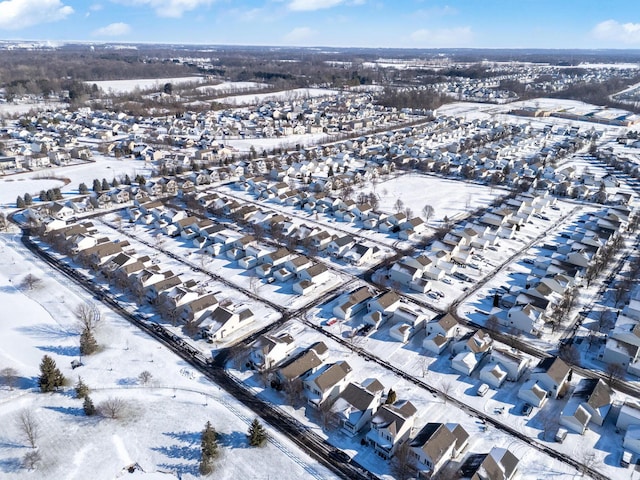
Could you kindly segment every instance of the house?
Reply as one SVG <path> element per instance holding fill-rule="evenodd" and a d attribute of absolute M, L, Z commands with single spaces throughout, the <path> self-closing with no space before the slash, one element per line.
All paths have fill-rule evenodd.
<path fill-rule="evenodd" d="M 306 375 L 310 374 L 318 370 L 328 356 L 329 351 L 326 345 L 322 342 L 317 342 L 312 345 L 297 355 L 280 366 L 276 372 L 277 381 L 282 385 L 286 385 L 298 379 L 304 379 Z"/>
<path fill-rule="evenodd" d="M 269 370 L 287 358 L 292 352 L 295 346 L 293 337 L 288 333 L 284 332 L 277 335 L 267 334 L 261 336 L 254 342 L 250 356 L 250 359 L 253 365 L 260 370 Z"/>
<path fill-rule="evenodd" d="M 358 266 L 372 262 L 376 258 L 380 252 L 379 247 L 375 246 L 366 246 L 360 243 L 357 243 L 349 250 L 342 257 L 354 265 Z"/>
<path fill-rule="evenodd" d="M 557 357 L 549 357 L 540 361 L 536 369 L 537 371 L 532 375 L 549 393 L 554 398 L 564 395 L 564 392 L 568 385 L 571 374 L 571 368 L 561 359 Z"/>
<path fill-rule="evenodd" d="M 633 403 L 629 402 L 625 402 L 620 409 L 616 423 L 616 428 L 623 430 L 627 430 L 631 426 L 640 426 L 640 405 Z"/>
<path fill-rule="evenodd" d="M 535 333 L 541 331 L 544 325 L 544 310 L 535 306 L 531 303 L 514 305 L 512 308 L 510 308 L 507 314 L 508 325 L 527 333 Z"/>
<path fill-rule="evenodd" d="M 200 331 L 203 337 L 211 341 L 220 341 L 235 331 L 251 323 L 254 318 L 254 314 L 249 308 L 245 308 L 237 310 L 233 310 L 228 307 L 223 307 L 219 306 L 207 315 L 199 322 Z"/>
<path fill-rule="evenodd" d="M 355 291 L 343 296 L 338 299 L 337 304 L 333 309 L 333 314 L 337 317 L 345 320 L 349 320 L 354 315 L 360 312 L 366 308 L 366 301 L 372 297 L 372 294 L 367 287 L 363 286 Z"/>
<path fill-rule="evenodd" d="M 399 323 L 392 326 L 389 330 L 389 336 L 394 339 L 403 343 L 407 343 L 412 336 L 415 332 L 411 325 L 404 323 Z"/>
<path fill-rule="evenodd" d="M 452 368 L 466 375 L 470 375 L 475 369 L 486 355 L 490 353 L 492 347 L 493 341 L 489 335 L 482 330 L 478 330 L 464 338 L 453 346 L 454 357 L 452 360 Z"/>
<path fill-rule="evenodd" d="M 629 451 L 640 455 L 640 425 L 632 425 L 627 428 L 623 441 L 623 448 Z"/>
<path fill-rule="evenodd" d="M 396 292 L 392 291 L 388 291 L 372 299 L 367 302 L 367 308 L 368 312 L 376 311 L 380 312 L 385 316 L 390 316 L 400 305 L 400 296 Z"/>
<path fill-rule="evenodd" d="M 331 403 L 335 398 L 346 386 L 351 375 L 352 369 L 350 365 L 345 361 L 339 361 L 332 364 L 325 365 L 315 372 L 306 377 L 303 383 L 304 388 L 309 404 L 317 408 L 326 401 Z"/>
<path fill-rule="evenodd" d="M 569 401 L 562 414 L 575 414 L 579 406 L 583 408 L 585 412 L 589 414 L 589 421 L 599 426 L 603 425 L 605 419 L 611 410 L 613 401 L 614 392 L 602 379 L 588 379 L 584 378 L 576 386 Z"/>
<path fill-rule="evenodd" d="M 548 395 L 547 390 L 535 379 L 529 379 L 519 388 L 517 396 L 520 399 L 536 407 L 541 407 L 546 402 Z"/>
<path fill-rule="evenodd" d="M 500 388 L 506 379 L 508 375 L 501 365 L 496 363 L 487 363 L 480 371 L 479 377 L 481 381 L 496 389 Z"/>
<path fill-rule="evenodd" d="M 456 319 L 450 314 L 446 314 L 426 323 L 426 336 L 423 342 L 423 348 L 432 353 L 439 354 L 447 347 L 449 343 L 459 331 L 459 325 Z"/>
<path fill-rule="evenodd" d="M 434 476 L 444 465 L 449 460 L 458 456 L 465 448 L 468 445 L 469 435 L 460 424 L 427 423 L 414 438 L 410 440 L 411 456 L 416 461 L 416 468 L 420 473 L 420 475 L 428 478 Z"/>
<path fill-rule="evenodd" d="M 417 410 L 411 401 L 399 401 L 393 404 L 386 404 L 381 407 L 372 419 L 370 423 L 371 428 L 366 437 L 367 444 L 374 448 L 374 452 L 381 457 L 385 459 L 389 459 L 393 456 L 398 445 L 407 440 L 411 434 L 414 424 Z"/>
<path fill-rule="evenodd" d="M 526 370 L 530 362 L 529 359 L 514 351 L 497 348 L 491 350 L 490 359 L 491 362 L 499 365 L 507 374 L 507 380 L 512 381 L 518 381 Z"/>
<path fill-rule="evenodd" d="M 514 476 L 517 470 L 519 459 L 506 448 L 493 447 L 489 454 L 484 457 L 474 473 L 470 476 L 471 480 L 511 480 Z"/>
<path fill-rule="evenodd" d="M 332 407 L 332 411 L 337 417 L 340 423 L 342 431 L 349 436 L 355 436 L 367 425 L 380 406 L 382 401 L 382 395 L 384 391 L 384 387 L 377 379 L 368 379 L 361 383 L 349 383 L 345 388 L 338 396 Z"/>
<path fill-rule="evenodd" d="M 185 323 L 188 323 L 199 319 L 213 310 L 218 305 L 218 301 L 214 294 L 209 293 L 176 306 L 176 316 Z"/>
<path fill-rule="evenodd" d="M 346 254 L 355 244 L 355 240 L 352 236 L 348 235 L 343 235 L 345 236 L 335 238 L 329 242 L 326 249 L 328 253 L 332 256 L 340 258 Z"/>
<path fill-rule="evenodd" d="M 587 428 L 587 426 L 591 419 L 591 414 L 581 405 L 579 401 L 574 400 L 570 400 L 565 406 L 560 414 L 559 420 L 559 424 L 576 433 L 583 435 Z"/>
<path fill-rule="evenodd" d="M 175 275 L 163 279 L 148 286 L 144 288 L 146 301 L 150 303 L 156 303 L 158 296 L 164 292 L 169 290 L 183 283 L 179 276 Z"/>

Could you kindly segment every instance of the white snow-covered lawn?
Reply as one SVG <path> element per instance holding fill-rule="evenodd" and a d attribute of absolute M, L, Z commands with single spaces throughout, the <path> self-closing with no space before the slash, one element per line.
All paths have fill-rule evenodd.
<path fill-rule="evenodd" d="M 137 88 L 141 90 L 156 89 L 162 89 L 166 83 L 178 84 L 193 83 L 199 83 L 203 81 L 203 77 L 195 76 L 188 77 L 167 78 L 153 79 L 140 79 L 118 80 L 101 81 L 85 82 L 90 85 L 96 84 L 98 88 L 107 93 L 118 94 L 130 92 Z"/>
<path fill-rule="evenodd" d="M 251 105 L 257 104 L 264 101 L 271 100 L 277 101 L 284 100 L 292 100 L 335 95 L 339 92 L 336 90 L 316 88 L 297 88 L 299 89 L 286 90 L 279 92 L 275 92 L 259 94 L 251 94 L 226 97 L 218 99 L 219 102 L 236 106 Z"/>
<path fill-rule="evenodd" d="M 215 478 L 227 479 L 242 478 L 335 478 L 331 473 L 310 459 L 267 425 L 267 430 L 274 440 L 262 449 L 249 448 L 245 435 L 253 414 L 167 349 L 114 313 L 98 304 L 103 319 L 95 335 L 102 349 L 97 354 L 81 358 L 85 365 L 72 371 L 70 362 L 79 356 L 79 336 L 73 311 L 78 305 L 92 299 L 83 290 L 55 271 L 44 267 L 27 252 L 13 235 L 3 234 L 0 238 L 0 304 L 3 312 L 0 318 L 0 368 L 11 367 L 17 369 L 19 380 L 16 389 L 0 388 L 0 478 L 10 480 L 25 478 L 83 480 L 88 478 L 111 480 L 118 477 L 124 467 L 136 462 L 147 472 L 173 472 L 172 478 L 198 478 L 200 433 L 209 420 L 220 435 L 221 454 L 216 463 Z M 79 375 L 92 389 L 91 397 L 97 406 L 109 398 L 121 399 L 126 406 L 121 420 L 84 416 L 81 401 L 73 397 L 73 392 L 43 394 L 38 392 L 36 383 L 41 357 L 49 354 L 73 386 Z M 40 428 L 37 444 L 42 460 L 37 470 L 29 472 L 21 467 L 23 457 L 29 450 L 16 425 L 16 418 L 24 409 L 32 412 Z M 43 280 L 38 287 L 30 291 L 19 285 L 28 272 Z M 153 378 L 143 386 L 137 376 L 144 371 L 150 372 Z"/>

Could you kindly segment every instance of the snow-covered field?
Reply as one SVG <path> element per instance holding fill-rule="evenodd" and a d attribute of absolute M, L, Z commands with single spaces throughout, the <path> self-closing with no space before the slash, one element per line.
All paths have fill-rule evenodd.
<path fill-rule="evenodd" d="M 78 165 L 46 169 L 35 172 L 30 172 L 0 177 L 0 205 L 7 206 L 14 206 L 18 195 L 23 196 L 27 191 L 36 198 L 40 191 L 56 187 L 60 187 L 63 194 L 77 195 L 79 184 L 84 182 L 90 190 L 94 179 L 106 179 L 110 182 L 114 178 L 118 178 L 127 174 L 132 178 L 139 174 L 148 175 L 152 167 L 141 161 L 128 159 L 124 160 L 94 155 L 95 162 Z M 60 180 L 41 178 L 47 175 L 55 176 L 61 178 L 67 178 L 71 180 L 67 186 Z"/>
<path fill-rule="evenodd" d="M 144 90 L 155 89 L 161 89 L 167 83 L 177 84 L 194 83 L 199 83 L 203 81 L 203 78 L 198 76 L 192 76 L 190 77 L 164 78 L 156 79 L 141 79 L 119 80 L 84 82 L 90 85 L 96 84 L 100 89 L 107 93 L 118 94 L 130 92 L 136 89 Z"/>
<path fill-rule="evenodd" d="M 169 478 L 197 478 L 200 435 L 206 421 L 211 421 L 220 435 L 221 456 L 216 462 L 215 478 L 335 478 L 332 474 L 304 455 L 285 439 L 268 427 L 273 440 L 263 449 L 249 448 L 245 435 L 253 415 L 171 352 L 111 311 L 99 306 L 103 318 L 95 336 L 102 348 L 98 354 L 82 358 L 85 366 L 71 370 L 70 361 L 78 358 L 79 347 L 74 308 L 92 299 L 80 288 L 55 271 L 40 266 L 11 234 L 4 234 L 0 239 L 0 302 L 5 313 L 0 324 L 0 368 L 11 367 L 18 371 L 19 383 L 15 390 L 0 387 L 0 478 L 8 480 L 25 478 L 83 480 L 88 478 L 111 480 L 119 476 L 124 467 L 136 462 L 147 472 L 162 471 L 174 473 Z M 79 376 L 93 389 L 91 396 L 97 406 L 108 398 L 122 399 L 126 405 L 121 420 L 84 416 L 81 401 L 74 398 L 72 391 L 54 394 L 38 394 L 36 382 L 40 360 L 44 354 L 50 355 L 73 385 Z M 43 460 L 37 470 L 29 472 L 21 467 L 22 458 L 30 450 L 14 421 L 23 410 L 31 411 L 40 428 L 36 444 Z M 28 272 L 43 280 L 39 287 L 30 291 L 18 286 Z M 145 386 L 136 378 L 143 371 L 151 372 L 152 378 Z"/>
<path fill-rule="evenodd" d="M 28 103 L 0 103 L 0 117 L 7 115 L 21 115 L 27 113 L 32 110 L 38 111 L 55 110 L 64 106 L 64 104 L 57 102 L 32 102 Z"/>
<path fill-rule="evenodd" d="M 253 105 L 261 102 L 268 101 L 292 100 L 333 95 L 338 94 L 337 90 L 314 88 L 299 88 L 285 91 L 260 94 L 251 94 L 226 97 L 218 99 L 219 102 L 231 105 L 239 106 L 246 105 Z"/>
<path fill-rule="evenodd" d="M 270 84 L 255 82 L 239 81 L 237 82 L 224 82 L 214 85 L 208 85 L 196 87 L 196 90 L 203 91 L 209 93 L 232 93 L 257 89 L 268 88 Z"/>
<path fill-rule="evenodd" d="M 404 209 L 410 208 L 415 216 L 424 217 L 423 208 L 427 205 L 433 206 L 433 215 L 429 220 L 428 224 L 434 224 L 441 221 L 446 217 L 452 220 L 478 208 L 488 206 L 495 198 L 505 194 L 505 190 L 461 181 L 443 179 L 439 177 L 416 174 L 409 174 L 378 182 L 374 191 L 380 198 L 379 210 L 389 213 L 396 213 L 396 203 L 400 200 Z M 371 186 L 362 190 L 366 193 L 372 192 Z M 355 192 L 356 198 L 359 192 Z"/>

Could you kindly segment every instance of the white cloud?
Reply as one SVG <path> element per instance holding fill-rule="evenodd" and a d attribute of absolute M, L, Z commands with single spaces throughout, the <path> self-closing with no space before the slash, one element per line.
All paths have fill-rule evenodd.
<path fill-rule="evenodd" d="M 130 33 L 131 29 L 130 25 L 122 22 L 116 22 L 118 23 L 113 23 L 106 26 L 98 29 L 93 32 L 93 36 L 106 37 L 121 36 Z"/>
<path fill-rule="evenodd" d="M 311 11 L 330 8 L 344 3 L 344 0 L 291 0 L 288 6 L 289 9 L 295 11 Z"/>
<path fill-rule="evenodd" d="M 459 13 L 457 9 L 447 5 L 441 7 L 437 6 L 430 7 L 418 10 L 413 15 L 427 18 L 444 17 L 442 16 L 456 15 Z"/>
<path fill-rule="evenodd" d="M 39 24 L 61 20 L 74 13 L 73 8 L 64 4 L 59 0 L 8 0 L 4 1 L 0 1 L 0 29 L 10 29 L 15 30 L 28 27 Z"/>
<path fill-rule="evenodd" d="M 422 29 L 415 31 L 410 34 L 410 39 L 416 46 L 427 47 L 450 47 L 469 46 L 473 37 L 473 33 L 470 27 L 456 27 L 454 28 L 432 29 Z"/>
<path fill-rule="evenodd" d="M 607 20 L 596 25 L 592 31 L 592 35 L 598 39 L 603 40 L 618 42 L 625 44 L 640 44 L 640 23 L 626 23 L 622 24 L 614 20 Z"/>
<path fill-rule="evenodd" d="M 112 1 L 129 6 L 148 6 L 154 9 L 157 15 L 163 17 L 179 18 L 186 12 L 196 10 L 201 7 L 209 6 L 217 0 L 113 0 Z"/>
<path fill-rule="evenodd" d="M 284 41 L 289 44 L 299 45 L 305 42 L 310 39 L 314 36 L 316 32 L 308 27 L 296 27 L 284 36 Z"/>

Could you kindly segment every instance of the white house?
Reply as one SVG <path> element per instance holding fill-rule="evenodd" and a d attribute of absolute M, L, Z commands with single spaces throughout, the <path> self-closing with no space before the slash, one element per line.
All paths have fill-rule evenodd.
<path fill-rule="evenodd" d="M 341 392 L 346 386 L 351 375 L 352 369 L 350 365 L 345 361 L 339 361 L 332 364 L 325 365 L 317 371 L 305 378 L 303 383 L 306 396 L 310 405 L 317 408 L 326 401 L 332 402 Z"/>
<path fill-rule="evenodd" d="M 236 310 L 232 310 L 227 307 L 220 306 L 210 313 L 201 321 L 199 326 L 202 336 L 212 341 L 221 341 L 235 331 L 253 322 L 254 316 L 253 312 L 248 308 Z"/>
<path fill-rule="evenodd" d="M 469 435 L 460 424 L 427 423 L 414 438 L 410 440 L 411 456 L 416 461 L 416 467 L 421 475 L 428 478 L 433 476 L 450 460 L 457 457 L 465 448 L 468 445 Z"/>
<path fill-rule="evenodd" d="M 332 406 L 332 410 L 336 415 L 340 422 L 342 430 L 349 436 L 355 436 L 367 425 L 380 406 L 382 401 L 382 395 L 384 391 L 384 387 L 377 379 L 368 379 L 360 384 L 356 383 L 349 383 L 340 394 Z"/>
<path fill-rule="evenodd" d="M 260 336 L 254 343 L 251 350 L 250 359 L 254 366 L 260 370 L 267 370 L 273 367 L 288 357 L 292 352 L 295 346 L 293 337 L 288 333 L 284 332 L 277 335 L 267 334 Z"/>
<path fill-rule="evenodd" d="M 389 459 L 393 456 L 398 445 L 408 439 L 414 425 L 417 410 L 411 402 L 407 401 L 399 401 L 391 405 L 383 405 L 378 411 L 372 419 L 370 423 L 371 429 L 368 433 L 366 439 L 368 444 L 373 447 L 376 454 L 385 459 Z"/>

